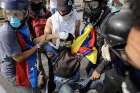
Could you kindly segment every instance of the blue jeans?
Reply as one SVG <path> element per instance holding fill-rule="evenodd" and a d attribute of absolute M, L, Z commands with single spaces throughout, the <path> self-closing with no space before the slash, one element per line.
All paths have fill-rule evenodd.
<path fill-rule="evenodd" d="M 73 89 L 67 84 L 65 84 L 60 88 L 59 93 L 74 93 Z"/>
<path fill-rule="evenodd" d="M 60 92 L 58 93 L 74 93 L 74 90 L 77 88 L 72 85 L 76 84 L 74 82 L 78 81 L 80 78 L 80 74 L 78 70 L 76 74 L 75 72 L 75 76 L 74 74 L 71 78 L 65 78 L 57 76 L 54 77 L 54 81 L 56 85 L 56 89 Z"/>

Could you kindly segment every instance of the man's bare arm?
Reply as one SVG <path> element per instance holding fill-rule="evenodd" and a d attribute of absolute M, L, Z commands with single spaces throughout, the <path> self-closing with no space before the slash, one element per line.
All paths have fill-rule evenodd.
<path fill-rule="evenodd" d="M 77 20 L 76 23 L 75 36 L 76 37 L 78 37 L 80 32 L 80 23 L 81 25 L 80 20 Z"/>
<path fill-rule="evenodd" d="M 39 43 L 43 43 L 43 44 L 51 40 L 51 39 L 55 39 L 59 37 L 54 33 L 52 33 L 52 27 L 51 20 L 49 18 L 48 20 L 45 27 L 44 31 L 44 35 L 41 36 L 35 39 L 34 38 L 34 43 L 37 43 L 35 44 Z"/>
<path fill-rule="evenodd" d="M 34 47 L 26 51 L 12 57 L 16 62 L 20 62 L 25 60 L 31 56 L 31 54 L 32 56 L 34 52 L 35 53 L 38 47 L 36 46 L 34 46 Z"/>

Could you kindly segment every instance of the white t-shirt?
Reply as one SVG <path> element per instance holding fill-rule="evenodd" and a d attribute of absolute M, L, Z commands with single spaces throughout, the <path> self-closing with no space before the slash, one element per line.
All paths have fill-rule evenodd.
<path fill-rule="evenodd" d="M 65 32 L 70 33 L 74 36 L 75 36 L 76 22 L 77 21 L 81 19 L 78 17 L 78 14 L 76 10 L 71 11 L 68 15 L 64 16 L 62 16 L 58 13 L 60 12 L 56 12 L 54 15 L 53 14 L 50 18 L 52 22 L 52 34 L 57 34 L 61 32 Z M 56 46 L 59 46 L 59 40 L 56 41 Z"/>
<path fill-rule="evenodd" d="M 50 8 L 57 8 L 57 0 L 50 0 Z"/>
<path fill-rule="evenodd" d="M 57 33 L 61 32 L 65 32 L 70 33 L 74 36 L 75 36 L 75 33 L 76 21 L 81 19 L 78 17 L 78 14 L 76 10 L 71 11 L 68 15 L 65 16 L 62 16 L 58 13 L 60 12 L 56 12 L 53 16 L 52 14 L 51 19 L 53 27 L 53 32 L 59 32 Z"/>

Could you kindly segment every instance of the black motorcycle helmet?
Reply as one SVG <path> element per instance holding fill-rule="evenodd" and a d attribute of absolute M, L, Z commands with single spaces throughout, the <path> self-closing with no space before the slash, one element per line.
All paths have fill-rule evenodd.
<path fill-rule="evenodd" d="M 27 10 L 28 8 L 28 4 L 29 6 L 28 0 L 1 0 L 0 3 L 1 8 L 7 10 L 24 10 L 22 9 Z"/>
<path fill-rule="evenodd" d="M 104 24 L 102 29 L 102 33 L 104 34 L 106 38 L 109 42 L 112 47 L 114 47 L 120 45 L 125 45 L 127 40 L 128 34 L 133 24 L 133 18 L 134 18 L 132 13 L 130 9 L 127 9 L 123 10 L 124 11 L 117 13 L 119 14 L 112 14 L 108 17 L 106 22 Z"/>
<path fill-rule="evenodd" d="M 107 5 L 107 1 L 109 0 L 93 0 L 89 2 L 85 2 L 84 10 L 83 17 L 86 21 L 87 19 L 84 18 L 89 18 L 89 22 L 93 24 L 95 26 L 99 25 L 103 22 L 102 21 L 110 11 L 110 10 Z"/>

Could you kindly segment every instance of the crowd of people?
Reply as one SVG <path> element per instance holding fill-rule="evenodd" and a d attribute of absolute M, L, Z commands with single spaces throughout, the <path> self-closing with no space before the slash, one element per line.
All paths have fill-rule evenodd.
<path fill-rule="evenodd" d="M 83 16 L 84 26 L 82 30 L 80 29 L 82 21 L 78 15 L 78 13 L 74 7 L 74 0 L 48 0 L 48 6 L 46 9 L 46 4 L 44 0 L 1 0 L 0 5 L 5 19 L 3 24 L 0 28 L 0 75 L 5 79 L 0 80 L 0 84 L 5 86 L 7 84 L 14 88 L 11 92 L 16 91 L 13 93 L 139 93 L 140 91 L 140 65 L 139 61 L 140 57 L 139 38 L 140 34 L 139 28 L 140 24 L 140 19 L 139 21 L 140 13 L 139 14 L 140 6 L 139 8 L 140 0 L 97 0 L 85 1 L 85 4 L 83 12 Z M 44 68 L 42 63 L 41 54 L 44 54 L 47 59 L 48 60 L 44 60 L 48 63 L 48 68 Z M 49 70 L 49 74 L 47 74 L 45 69 Z M 2 84 L 3 80 L 5 81 L 5 84 Z M 4 88 L 7 90 L 9 88 Z"/>

